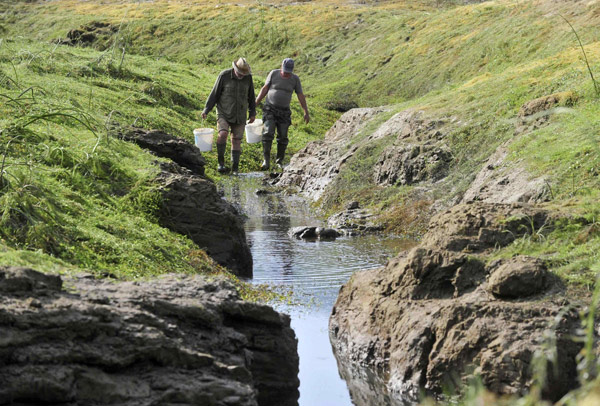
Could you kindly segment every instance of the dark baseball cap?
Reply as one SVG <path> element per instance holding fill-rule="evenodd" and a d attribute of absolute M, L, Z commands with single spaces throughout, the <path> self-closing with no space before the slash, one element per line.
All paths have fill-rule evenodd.
<path fill-rule="evenodd" d="M 290 58 L 285 58 L 282 63 L 282 68 L 283 72 L 288 73 L 292 73 L 294 69 L 294 60 L 293 60 Z"/>

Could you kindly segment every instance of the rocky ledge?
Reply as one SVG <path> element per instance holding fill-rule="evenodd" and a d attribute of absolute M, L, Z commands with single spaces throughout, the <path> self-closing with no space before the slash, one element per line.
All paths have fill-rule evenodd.
<path fill-rule="evenodd" d="M 349 375 L 363 367 L 380 372 L 385 385 L 395 398 L 415 399 L 422 389 L 435 394 L 448 387 L 460 387 L 474 374 L 479 375 L 487 388 L 499 394 L 524 394 L 533 383 L 532 364 L 536 353 L 542 353 L 549 348 L 556 351 L 555 365 L 547 367 L 549 377 L 543 393 L 547 399 L 556 399 L 577 385 L 576 357 L 582 345 L 572 340 L 580 326 L 577 306 L 567 301 L 560 281 L 547 271 L 542 261 L 524 256 L 510 259 L 486 262 L 486 254 L 496 247 L 505 246 L 515 239 L 534 234 L 551 222 L 544 210 L 521 204 L 472 203 L 459 205 L 433 218 L 428 232 L 420 246 L 401 254 L 380 270 L 357 272 L 341 290 L 330 319 L 330 335 L 336 354 L 343 365 L 342 371 Z"/>
<path fill-rule="evenodd" d="M 161 172 L 155 181 L 162 186 L 163 204 L 159 214 L 160 225 L 187 236 L 193 241 L 217 262 L 231 270 L 236 275 L 246 277 L 252 277 L 253 262 L 251 252 L 247 243 L 242 218 L 234 206 L 220 197 L 214 183 L 202 177 L 193 175 L 190 171 L 174 163 L 161 164 Z"/>
<path fill-rule="evenodd" d="M 242 301 L 231 284 L 222 280 L 208 281 L 197 276 L 168 275 L 159 279 L 136 282 L 119 282 L 95 279 L 88 275 L 69 278 L 43 274 L 27 268 L 0 267 L 0 404 L 37 405 L 43 404 L 70 405 L 118 405 L 122 406 L 159 405 L 253 406 L 296 405 L 299 394 L 297 342 L 288 317 L 267 306 Z"/>
<path fill-rule="evenodd" d="M 179 165 L 190 170 L 193 174 L 203 176 L 204 172 L 205 160 L 197 147 L 183 139 L 164 132 L 160 130 L 148 130 L 137 127 L 131 127 L 120 131 L 121 138 L 127 141 L 134 142 L 142 148 L 147 149 L 151 151 L 158 156 L 171 159 Z"/>
<path fill-rule="evenodd" d="M 216 262 L 232 271 L 235 275 L 252 278 L 253 262 L 250 249 L 247 243 L 242 218 L 235 207 L 221 198 L 213 182 L 203 176 L 205 161 L 199 149 L 185 140 L 159 130 L 147 130 L 135 127 L 119 128 L 119 136 L 123 139 L 134 143 L 160 157 L 171 159 L 172 163 L 160 163 L 161 172 L 155 181 L 159 186 L 162 193 L 162 207 L 158 214 L 161 226 L 187 236 L 210 255 Z"/>

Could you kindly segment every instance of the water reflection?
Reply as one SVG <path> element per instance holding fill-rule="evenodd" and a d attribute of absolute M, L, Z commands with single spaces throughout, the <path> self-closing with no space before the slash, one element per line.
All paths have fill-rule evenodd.
<path fill-rule="evenodd" d="M 346 364 L 338 359 L 338 368 L 341 376 L 347 384 L 353 404 L 356 406 L 413 406 L 418 403 L 408 400 L 404 400 L 394 397 L 390 394 L 386 385 L 379 375 L 369 369 L 352 366 Z"/>
<path fill-rule="evenodd" d="M 340 287 L 355 271 L 379 267 L 400 250 L 404 240 L 371 236 L 358 238 L 341 238 L 335 241 L 320 241 L 310 242 L 293 239 L 287 234 L 290 228 L 298 226 L 325 226 L 323 222 L 315 217 L 307 203 L 299 197 L 283 197 L 278 194 L 255 194 L 261 186 L 262 174 L 244 174 L 243 176 L 227 178 L 220 186 L 226 199 L 235 204 L 247 217 L 245 227 L 254 262 L 253 282 L 281 285 L 292 290 L 295 301 L 304 304 L 300 306 L 275 305 L 279 310 L 290 314 L 293 328 L 298 338 L 298 350 L 300 358 L 300 406 L 349 406 L 354 404 L 360 406 L 401 406 L 386 399 L 383 389 L 378 390 L 383 394 L 372 399 L 384 399 L 379 403 L 364 403 L 369 396 L 362 393 L 363 388 L 368 392 L 375 391 L 366 375 L 356 377 L 342 368 L 339 373 L 336 360 L 333 355 L 328 333 L 328 319 Z M 340 372 L 349 381 L 350 391 L 344 380 L 340 376 Z M 371 380 L 375 386 L 376 380 Z M 367 385 L 366 389 L 360 385 Z"/>

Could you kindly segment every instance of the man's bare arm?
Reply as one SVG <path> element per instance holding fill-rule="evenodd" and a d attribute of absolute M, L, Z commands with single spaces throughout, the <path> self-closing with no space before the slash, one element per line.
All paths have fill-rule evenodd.
<path fill-rule="evenodd" d="M 303 93 L 298 93 L 297 96 L 298 99 L 304 112 L 304 122 L 308 124 L 310 120 L 310 118 L 307 106 L 305 97 Z"/>

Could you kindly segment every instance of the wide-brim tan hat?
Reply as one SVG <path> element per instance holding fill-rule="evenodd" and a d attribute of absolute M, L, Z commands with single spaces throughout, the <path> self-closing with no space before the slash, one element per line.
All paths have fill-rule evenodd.
<path fill-rule="evenodd" d="M 232 66 L 237 73 L 246 76 L 244 75 L 249 75 L 251 74 L 251 70 L 250 66 L 246 60 L 245 58 L 239 58 L 236 62 L 232 62 Z"/>

